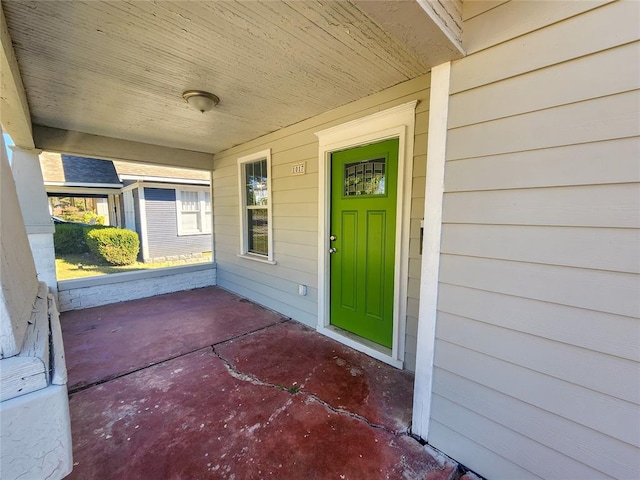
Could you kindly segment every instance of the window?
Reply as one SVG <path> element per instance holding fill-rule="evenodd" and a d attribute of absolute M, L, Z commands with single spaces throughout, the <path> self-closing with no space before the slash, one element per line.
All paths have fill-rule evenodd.
<path fill-rule="evenodd" d="M 178 236 L 195 235 L 212 233 L 211 210 L 211 197 L 209 191 L 190 189 L 186 190 L 176 190 L 177 218 Z"/>
<path fill-rule="evenodd" d="M 240 196 L 241 256 L 273 263 L 272 232 L 270 176 L 270 149 L 238 159 Z"/>
<path fill-rule="evenodd" d="M 205 192 L 204 195 L 204 225 L 205 231 L 210 232 L 212 231 L 212 217 L 211 200 L 211 196 L 210 192 Z"/>

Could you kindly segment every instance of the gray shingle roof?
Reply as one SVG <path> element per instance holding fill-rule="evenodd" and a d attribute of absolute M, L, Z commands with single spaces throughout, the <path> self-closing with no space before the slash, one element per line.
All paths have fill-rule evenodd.
<path fill-rule="evenodd" d="M 209 172 L 205 171 L 128 162 L 97 159 L 49 152 L 42 152 L 39 157 L 45 182 L 68 183 L 90 183 L 94 184 L 119 183 L 118 175 L 132 175 L 148 177 L 169 178 L 187 180 L 199 180 L 209 182 Z"/>
<path fill-rule="evenodd" d="M 41 154 L 40 159 L 44 180 L 46 182 L 56 182 L 90 184 L 120 184 L 117 173 L 112 161 L 61 154 L 63 155 L 48 153 Z"/>
<path fill-rule="evenodd" d="M 106 184 L 120 183 L 117 173 L 112 161 L 67 155 L 63 154 L 61 157 L 63 169 L 66 181 L 76 183 L 82 182 Z"/>

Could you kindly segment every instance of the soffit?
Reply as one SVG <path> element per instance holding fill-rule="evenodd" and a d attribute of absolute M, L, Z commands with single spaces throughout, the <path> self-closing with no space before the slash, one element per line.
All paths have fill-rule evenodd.
<path fill-rule="evenodd" d="M 3 7 L 27 96 L 33 124 L 183 149 L 214 153 L 424 74 L 431 68 L 351 3 L 330 1 L 248 2 L 88 1 L 33 1 L 3 0 Z M 197 88 L 217 94 L 222 99 L 216 110 L 203 114 L 191 109 L 181 98 L 182 91 Z"/>

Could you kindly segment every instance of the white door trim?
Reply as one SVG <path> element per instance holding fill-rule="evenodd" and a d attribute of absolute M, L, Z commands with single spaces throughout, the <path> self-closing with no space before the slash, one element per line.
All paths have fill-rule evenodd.
<path fill-rule="evenodd" d="M 317 132 L 319 140 L 319 213 L 318 278 L 318 319 L 317 330 L 321 333 L 382 361 L 401 369 L 404 362 L 406 319 L 406 303 L 408 283 L 408 270 L 411 196 L 416 100 L 365 117 Z M 360 337 L 349 334 L 330 325 L 329 309 L 329 271 L 330 183 L 330 158 L 332 152 L 385 140 L 392 138 L 399 138 L 398 165 L 398 191 L 396 217 L 396 244 L 394 282 L 394 304 L 392 348 L 388 349 Z"/>
<path fill-rule="evenodd" d="M 417 338 L 417 347 L 413 410 L 412 433 L 426 440 L 428 436 L 432 393 L 437 306 L 444 184 L 450 76 L 451 62 L 432 68 L 430 98 L 426 180 L 425 211 L 421 275 L 419 316 Z"/>

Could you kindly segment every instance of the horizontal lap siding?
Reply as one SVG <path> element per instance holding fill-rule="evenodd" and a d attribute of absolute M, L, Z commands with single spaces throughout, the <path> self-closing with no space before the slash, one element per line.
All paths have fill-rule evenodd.
<path fill-rule="evenodd" d="M 215 251 L 218 285 L 238 293 L 286 315 L 314 327 L 317 323 L 318 299 L 318 260 L 317 256 L 318 234 L 318 142 L 315 132 L 417 99 L 412 196 L 410 242 L 410 260 L 414 266 L 419 264 L 420 221 L 423 215 L 430 76 L 427 75 L 286 128 L 216 155 L 213 174 Z M 240 248 L 239 201 L 237 170 L 238 157 L 271 148 L 272 160 L 271 179 L 272 185 L 274 252 L 275 266 L 237 257 Z M 408 302 L 405 367 L 413 371 L 415 366 L 420 270 L 409 267 L 409 298 L 401 301 Z M 306 174 L 297 176 L 291 175 L 291 165 L 305 161 Z M 298 296 L 298 284 L 308 285 L 307 296 Z"/>
<path fill-rule="evenodd" d="M 146 220 L 149 251 L 146 256 L 151 259 L 184 255 L 196 254 L 211 251 L 211 234 L 178 236 L 177 225 L 176 189 L 152 188 L 144 187 L 145 198 Z"/>
<path fill-rule="evenodd" d="M 468 57 L 453 63 L 449 116 L 432 413 L 429 442 L 487 478 L 640 478 L 640 135 L 640 78 L 639 5 L 635 2 L 510 2 L 469 2 L 464 29 Z"/>

